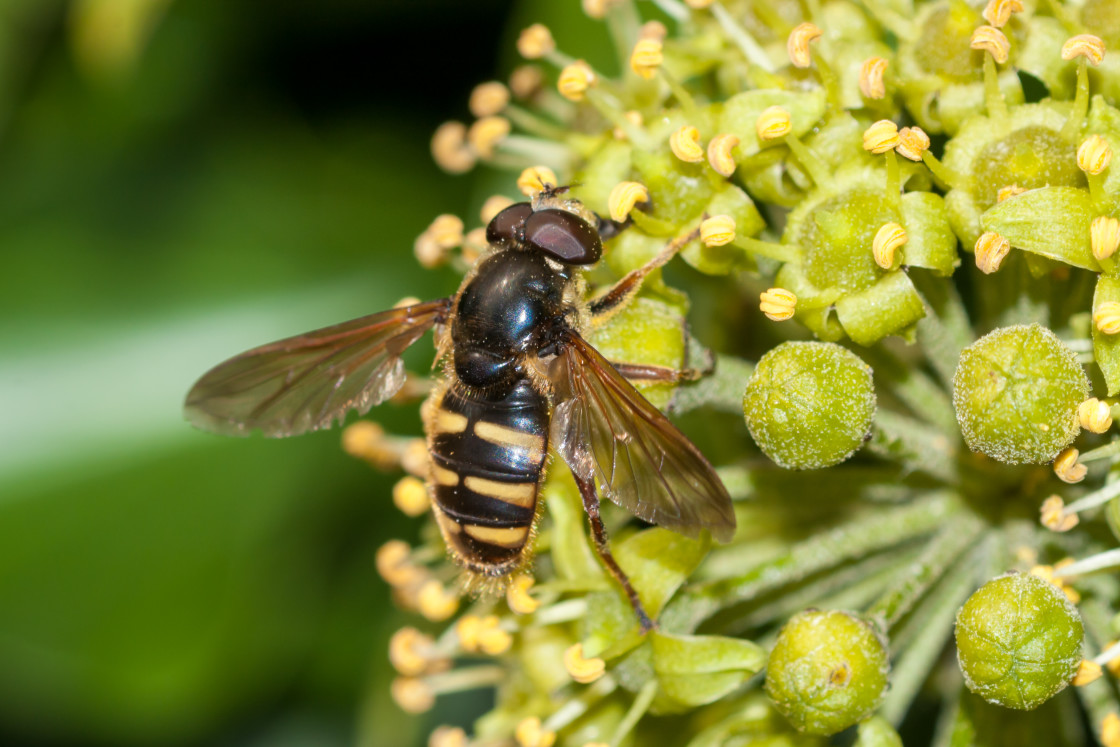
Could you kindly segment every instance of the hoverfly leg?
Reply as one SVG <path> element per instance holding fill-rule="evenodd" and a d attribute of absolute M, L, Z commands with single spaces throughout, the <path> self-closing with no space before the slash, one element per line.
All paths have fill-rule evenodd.
<path fill-rule="evenodd" d="M 699 227 L 690 232 L 671 241 L 654 257 L 644 265 L 629 272 L 605 293 L 590 303 L 591 321 L 593 327 L 600 325 L 624 307 L 636 294 L 647 276 L 654 270 L 664 265 L 686 245 L 699 237 Z"/>
<path fill-rule="evenodd" d="M 597 551 L 611 574 L 623 588 L 639 621 L 641 633 L 644 634 L 656 628 L 656 624 L 650 619 L 628 577 L 615 560 L 609 549 L 608 538 L 599 511 L 600 501 L 592 478 L 584 479 L 573 472 L 576 483 L 579 488 L 585 509 L 590 521 Z"/>

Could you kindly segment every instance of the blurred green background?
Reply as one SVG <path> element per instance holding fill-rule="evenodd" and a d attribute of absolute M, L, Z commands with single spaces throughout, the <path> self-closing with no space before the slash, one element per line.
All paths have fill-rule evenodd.
<path fill-rule="evenodd" d="M 414 537 L 419 523 L 395 512 L 388 495 L 395 476 L 380 475 L 340 452 L 337 431 L 283 441 L 225 439 L 191 430 L 180 418 L 181 399 L 194 379 L 215 363 L 252 345 L 385 308 L 405 294 L 437 298 L 457 287 L 453 272 L 423 272 L 412 259 L 412 241 L 438 212 L 454 212 L 471 219 L 494 185 L 512 186 L 512 176 L 444 176 L 427 155 L 430 133 L 446 118 L 465 118 L 470 88 L 513 67 L 516 32 L 533 20 L 547 21 L 566 50 L 595 59 L 607 49 L 605 33 L 581 16 L 577 1 L 516 4 L 510 0 L 0 0 L 0 744 L 422 745 L 434 723 L 466 721 L 486 703 L 466 697 L 441 702 L 439 716 L 406 717 L 389 701 L 385 641 L 406 619 L 392 608 L 371 558 L 389 537 Z M 416 407 L 382 407 L 374 414 L 391 432 L 419 433 Z"/>

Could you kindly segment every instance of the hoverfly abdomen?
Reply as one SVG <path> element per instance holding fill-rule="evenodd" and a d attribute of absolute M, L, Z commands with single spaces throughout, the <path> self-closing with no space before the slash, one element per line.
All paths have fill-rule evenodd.
<path fill-rule="evenodd" d="M 538 489 L 547 449 L 549 401 L 535 390 L 527 378 L 519 378 L 503 396 L 491 398 L 454 383 L 434 397 L 427 426 L 432 463 L 431 491 L 435 513 L 445 540 L 459 563 L 472 572 L 489 577 L 505 576 L 522 564 L 536 513 Z"/>

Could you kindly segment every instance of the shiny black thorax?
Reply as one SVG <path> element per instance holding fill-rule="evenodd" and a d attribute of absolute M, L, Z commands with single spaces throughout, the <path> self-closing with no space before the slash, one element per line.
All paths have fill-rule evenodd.
<path fill-rule="evenodd" d="M 564 294 L 571 277 L 571 269 L 558 269 L 539 253 L 515 248 L 499 249 L 485 258 L 460 293 L 451 328 L 454 372 L 459 381 L 471 388 L 501 399 L 525 374 L 520 368 L 520 361 L 525 354 L 536 354 L 553 343 L 558 330 L 564 323 Z"/>

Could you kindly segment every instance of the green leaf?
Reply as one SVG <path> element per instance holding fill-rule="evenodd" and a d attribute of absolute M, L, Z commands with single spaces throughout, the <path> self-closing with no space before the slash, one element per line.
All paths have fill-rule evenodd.
<path fill-rule="evenodd" d="M 800 136 L 810 131 L 819 121 L 825 110 L 826 98 L 824 89 L 819 87 L 807 92 L 799 92 L 771 89 L 747 91 L 731 97 L 725 102 L 720 123 L 720 132 L 735 134 L 741 140 L 737 150 L 745 157 L 757 153 L 761 146 L 756 130 L 756 122 L 760 114 L 771 106 L 780 106 L 790 113 L 793 134 Z"/>
<path fill-rule="evenodd" d="M 1095 360 L 1106 381 L 1108 396 L 1115 396 L 1120 389 L 1120 335 L 1107 335 L 1101 332 L 1093 324 L 1092 331 Z M 1120 278 L 1101 275 L 1098 279 L 1093 301 L 1094 311 L 1104 302 L 1120 302 Z"/>
<path fill-rule="evenodd" d="M 902 249 L 903 261 L 906 265 L 930 269 L 942 276 L 950 276 L 960 262 L 956 249 L 957 241 L 949 223 L 943 199 L 932 192 L 911 192 L 902 197 L 902 223 L 907 232 L 909 239 Z"/>
<path fill-rule="evenodd" d="M 650 636 L 654 669 L 661 685 L 663 694 L 681 706 L 691 707 L 714 702 L 739 686 L 764 666 L 767 656 L 763 649 L 751 641 L 719 636 L 670 635 L 654 631 Z"/>
<path fill-rule="evenodd" d="M 997 232 L 1007 238 L 1012 246 L 1075 266 L 1100 272 L 1101 267 L 1090 251 L 1090 224 L 1096 213 L 1087 191 L 1071 187 L 1043 187 L 1014 196 L 992 206 L 981 217 L 982 230 Z"/>
<path fill-rule="evenodd" d="M 895 271 L 886 274 L 873 285 L 865 290 L 847 295 L 836 302 L 837 316 L 846 333 L 854 342 L 868 346 L 891 334 L 897 333 L 926 316 L 924 306 L 920 297 L 906 273 Z"/>

